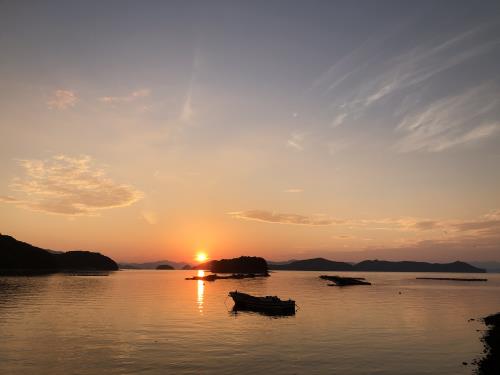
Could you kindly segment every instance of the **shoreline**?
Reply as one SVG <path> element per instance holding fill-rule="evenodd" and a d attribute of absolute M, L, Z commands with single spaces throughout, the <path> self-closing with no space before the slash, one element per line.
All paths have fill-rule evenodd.
<path fill-rule="evenodd" d="M 484 356 L 476 362 L 477 366 L 476 374 L 481 375 L 495 375 L 500 374 L 500 313 L 496 313 L 483 318 L 483 321 L 487 329 L 481 340 L 484 344 Z"/>

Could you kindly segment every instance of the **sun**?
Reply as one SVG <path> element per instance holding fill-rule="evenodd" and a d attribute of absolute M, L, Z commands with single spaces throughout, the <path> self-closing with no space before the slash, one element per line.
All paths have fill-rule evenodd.
<path fill-rule="evenodd" d="M 208 257 L 206 253 L 202 252 L 198 252 L 195 257 L 196 261 L 200 262 L 204 262 L 208 260 Z"/>

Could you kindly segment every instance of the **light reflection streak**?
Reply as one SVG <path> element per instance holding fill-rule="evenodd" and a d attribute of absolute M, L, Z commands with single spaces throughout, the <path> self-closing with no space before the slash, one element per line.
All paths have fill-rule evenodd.
<path fill-rule="evenodd" d="M 203 313 L 203 308 L 204 288 L 204 281 L 202 280 L 198 280 L 197 283 L 197 300 L 198 308 L 200 313 Z M 198 275 L 196 276 L 201 277 L 205 276 L 205 272 L 202 270 L 198 270 Z"/>

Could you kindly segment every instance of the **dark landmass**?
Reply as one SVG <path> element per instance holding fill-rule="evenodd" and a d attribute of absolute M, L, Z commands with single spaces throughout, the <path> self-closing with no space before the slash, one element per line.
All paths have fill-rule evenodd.
<path fill-rule="evenodd" d="M 166 264 L 169 265 L 175 269 L 183 269 L 187 264 L 188 263 L 180 262 L 175 262 L 167 260 L 162 260 L 158 261 L 141 263 L 119 263 L 120 268 L 123 269 L 150 269 L 152 270 L 157 269 L 157 266 Z"/>
<path fill-rule="evenodd" d="M 210 281 L 210 282 L 221 279 L 241 279 L 250 278 L 263 277 L 267 277 L 270 275 L 268 274 L 260 274 L 247 273 L 243 274 L 235 274 L 223 276 L 220 276 L 216 274 L 212 274 L 204 276 L 195 276 L 187 278 L 184 279 L 186 280 L 195 280 Z"/>
<path fill-rule="evenodd" d="M 352 264 L 344 262 L 337 262 L 322 258 L 314 258 L 305 260 L 295 261 L 285 264 L 270 264 L 269 268 L 272 270 L 290 270 L 313 271 L 353 271 L 376 272 L 439 272 L 443 273 L 447 272 L 464 273 L 484 273 L 487 272 L 483 269 L 475 267 L 467 263 L 458 261 L 451 263 L 434 263 L 407 261 L 394 262 L 390 261 L 366 260 L 356 264 Z"/>
<path fill-rule="evenodd" d="M 68 271 L 109 271 L 118 270 L 117 264 L 111 259 L 99 253 L 84 251 L 57 252 L 39 248 L 6 235 L 0 235 L 0 274 L 25 275 L 41 274 Z"/>
<path fill-rule="evenodd" d="M 460 281 L 475 282 L 479 282 L 477 281 L 483 282 L 488 281 L 488 279 L 474 278 L 442 278 L 424 277 L 418 277 L 415 279 L 426 280 L 436 280 L 455 281 Z"/>
<path fill-rule="evenodd" d="M 161 264 L 156 267 L 156 270 L 173 270 L 175 269 L 171 266 L 167 264 Z"/>
<path fill-rule="evenodd" d="M 337 276 L 321 275 L 320 278 L 326 280 L 331 281 L 335 284 L 328 284 L 328 286 L 341 286 L 362 285 L 371 285 L 371 283 L 366 281 L 365 282 L 365 278 L 361 278 L 345 277 Z"/>
<path fill-rule="evenodd" d="M 238 258 L 214 260 L 198 265 L 192 269 L 197 269 L 208 270 L 215 273 L 228 273 L 251 274 L 259 274 L 268 275 L 268 266 L 266 261 L 264 258 L 258 257 L 242 256 Z"/>
<path fill-rule="evenodd" d="M 181 270 L 191 270 L 193 269 L 191 265 L 187 264 L 181 268 L 183 269 Z"/>
<path fill-rule="evenodd" d="M 482 375 L 496 375 L 500 374 L 500 313 L 498 313 L 484 318 L 484 322 L 488 329 L 482 339 L 485 346 L 485 356 L 477 362 L 477 374 Z"/>
<path fill-rule="evenodd" d="M 270 269 L 275 270 L 292 270 L 315 271 L 354 271 L 354 266 L 348 263 L 332 261 L 324 258 L 312 258 L 314 259 L 301 260 L 293 261 L 287 264 L 270 264 Z"/>
<path fill-rule="evenodd" d="M 392 272 L 440 272 L 447 273 L 445 272 L 468 273 L 486 273 L 484 269 L 477 268 L 467 263 L 458 261 L 451 263 L 433 263 L 421 262 L 405 261 L 397 262 L 373 260 L 368 260 L 358 263 L 354 266 L 356 271 L 369 271 Z"/>

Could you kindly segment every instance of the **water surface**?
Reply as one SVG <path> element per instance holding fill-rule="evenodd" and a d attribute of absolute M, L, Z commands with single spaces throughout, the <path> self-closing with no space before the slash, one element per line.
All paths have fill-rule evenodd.
<path fill-rule="evenodd" d="M 367 277 L 374 286 L 327 287 L 327 282 L 318 278 L 321 272 L 280 271 L 267 278 L 236 280 L 219 280 L 215 282 L 185 281 L 185 277 L 193 275 L 197 271 L 119 271 L 106 276 L 80 276 L 58 275 L 38 277 L 0 277 L 0 374 L 216 374 L 249 374 L 260 373 L 287 374 L 451 374 L 472 374 L 472 366 L 462 366 L 463 361 L 469 362 L 480 355 L 482 348 L 480 337 L 484 328 L 480 322 L 467 320 L 500 311 L 500 274 L 487 274 L 488 282 L 469 283 L 448 281 L 415 280 L 415 277 L 483 277 L 485 275 L 388 273 L 334 273 Z M 231 313 L 232 301 L 225 296 L 233 289 L 258 295 L 275 295 L 296 300 L 300 308 L 294 317 L 272 318 L 253 313 Z"/>

